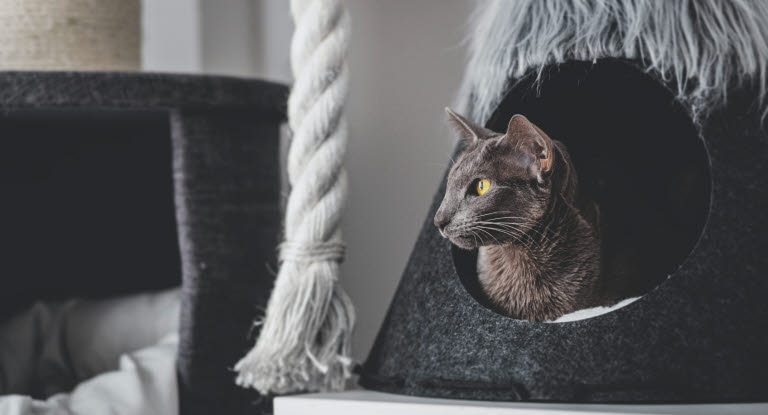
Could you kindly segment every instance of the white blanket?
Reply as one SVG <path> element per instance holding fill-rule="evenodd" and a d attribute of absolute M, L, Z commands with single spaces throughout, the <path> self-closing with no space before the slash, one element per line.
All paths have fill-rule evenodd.
<path fill-rule="evenodd" d="M 161 292 L 100 301 L 73 301 L 55 304 L 36 304 L 26 312 L 14 318 L 0 327 L 0 389 L 14 394 L 0 397 L 0 415 L 55 414 L 87 415 L 92 414 L 178 414 L 175 363 L 179 309 L 178 289 Z M 50 396 L 46 399 L 34 399 L 25 393 Z"/>

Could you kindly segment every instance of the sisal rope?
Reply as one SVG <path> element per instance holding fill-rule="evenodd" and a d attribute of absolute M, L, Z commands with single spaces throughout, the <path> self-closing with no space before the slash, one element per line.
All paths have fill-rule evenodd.
<path fill-rule="evenodd" d="M 340 219 L 347 188 L 347 177 L 342 165 L 347 139 L 347 130 L 343 115 L 348 86 L 348 73 L 346 61 L 349 39 L 349 15 L 340 0 L 291 0 L 291 10 L 296 27 L 291 46 L 291 63 L 295 81 L 288 103 L 288 119 L 293 134 L 287 161 L 288 178 L 291 186 L 285 212 L 285 240 L 280 247 L 280 268 L 267 308 L 260 335 L 254 347 L 234 368 L 239 372 L 235 382 L 240 386 L 256 388 L 261 394 L 337 390 L 343 389 L 351 368 L 350 345 L 355 312 L 350 300 L 339 284 L 339 267 L 344 251 L 340 228 Z"/>
<path fill-rule="evenodd" d="M 141 65 L 141 0 L 3 0 L 0 5 L 0 70 L 139 70 Z"/>

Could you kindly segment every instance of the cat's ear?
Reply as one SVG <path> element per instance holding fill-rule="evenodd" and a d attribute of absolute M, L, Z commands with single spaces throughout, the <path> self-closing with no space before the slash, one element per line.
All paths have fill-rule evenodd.
<path fill-rule="evenodd" d="M 538 166 L 545 173 L 551 170 L 553 162 L 553 143 L 549 136 L 538 127 L 522 115 L 516 114 L 510 119 L 506 134 L 502 139 L 508 139 L 512 142 L 517 144 L 521 148 L 528 150 L 535 159 L 539 161 Z"/>
<path fill-rule="evenodd" d="M 446 107 L 445 110 L 448 115 L 448 119 L 453 129 L 459 136 L 461 138 L 471 143 L 483 138 L 485 138 L 494 134 L 493 132 L 468 120 L 462 116 L 454 112 L 450 108 Z"/>

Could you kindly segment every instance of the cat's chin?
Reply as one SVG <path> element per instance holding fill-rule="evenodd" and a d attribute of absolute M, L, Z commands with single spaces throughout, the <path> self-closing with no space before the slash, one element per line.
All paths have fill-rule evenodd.
<path fill-rule="evenodd" d="M 448 239 L 452 242 L 451 243 L 460 248 L 466 250 L 471 250 L 475 249 L 479 246 L 474 238 L 449 237 Z"/>

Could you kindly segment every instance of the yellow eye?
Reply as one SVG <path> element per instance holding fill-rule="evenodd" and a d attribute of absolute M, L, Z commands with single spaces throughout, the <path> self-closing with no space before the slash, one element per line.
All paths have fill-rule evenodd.
<path fill-rule="evenodd" d="M 481 179 L 477 181 L 476 185 L 476 189 L 475 189 L 478 195 L 482 195 L 490 188 L 491 184 L 489 180 L 487 179 Z"/>

